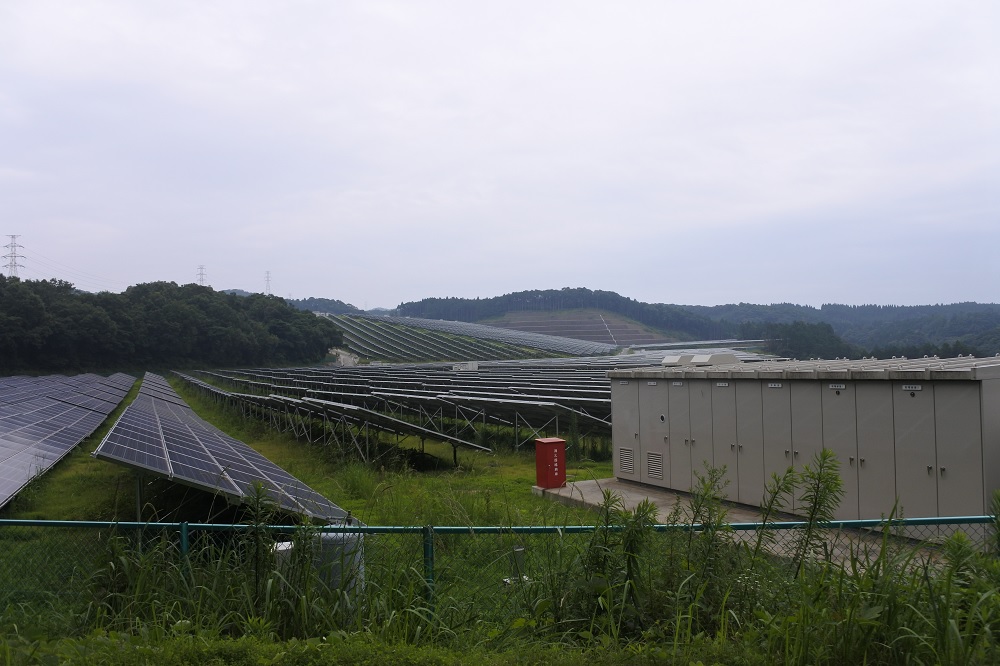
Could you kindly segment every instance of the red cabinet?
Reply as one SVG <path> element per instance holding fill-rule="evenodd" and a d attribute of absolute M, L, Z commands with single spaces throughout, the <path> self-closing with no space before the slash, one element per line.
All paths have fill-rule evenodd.
<path fill-rule="evenodd" d="M 541 488 L 559 488 L 564 486 L 566 482 L 565 455 L 565 439 L 551 437 L 553 438 L 540 438 L 535 440 L 536 463 L 536 485 Z"/>

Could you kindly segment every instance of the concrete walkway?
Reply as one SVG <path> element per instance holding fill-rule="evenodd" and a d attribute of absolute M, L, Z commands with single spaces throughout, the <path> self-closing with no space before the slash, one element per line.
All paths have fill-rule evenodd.
<path fill-rule="evenodd" d="M 690 494 L 659 488 L 655 488 L 609 477 L 608 479 L 586 480 L 567 483 L 563 488 L 547 489 L 533 486 L 532 493 L 569 505 L 595 509 L 603 503 L 603 490 L 609 490 L 621 497 L 627 509 L 632 510 L 644 499 L 650 499 L 658 508 L 658 521 L 663 521 L 679 503 L 683 509 L 689 506 Z M 761 515 L 758 509 L 745 505 L 726 502 L 728 522 L 760 522 Z M 790 516 L 777 519 L 796 519 Z"/>

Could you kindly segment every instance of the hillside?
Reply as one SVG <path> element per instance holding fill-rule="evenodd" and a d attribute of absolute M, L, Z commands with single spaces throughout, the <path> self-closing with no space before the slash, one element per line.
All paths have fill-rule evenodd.
<path fill-rule="evenodd" d="M 537 312 L 552 312 L 565 310 L 592 309 L 625 317 L 670 337 L 701 339 L 728 337 L 725 331 L 734 331 L 733 325 L 714 321 L 705 315 L 687 311 L 682 306 L 642 303 L 616 293 L 582 288 L 564 288 L 560 290 L 525 291 L 484 299 L 430 298 L 398 305 L 396 313 L 403 316 L 471 322 L 481 322 L 510 313 Z"/>
<path fill-rule="evenodd" d="M 628 318 L 612 313 L 595 309 L 576 309 L 547 312 L 531 311 L 510 312 L 498 317 L 489 318 L 478 323 L 526 332 L 558 336 L 608 344 L 623 347 L 671 342 L 678 340 L 676 336 L 668 336 L 661 332 Z"/>
<path fill-rule="evenodd" d="M 1000 353 L 1000 304 L 963 303 L 914 306 L 875 305 L 855 306 L 827 304 L 819 308 L 786 303 L 764 305 L 743 303 L 715 306 L 678 305 L 642 303 L 615 293 L 578 288 L 566 288 L 559 290 L 527 291 L 483 299 L 434 298 L 402 304 L 397 308 L 398 315 L 488 323 L 516 328 L 520 326 L 562 326 L 556 323 L 544 324 L 544 320 L 563 319 L 566 311 L 599 311 L 606 319 L 610 314 L 633 320 L 639 325 L 668 339 L 772 338 L 806 330 L 791 324 L 800 323 L 815 327 L 828 326 L 852 354 L 907 355 L 973 353 L 980 356 Z M 829 340 L 825 348 L 837 348 L 836 341 Z M 594 334 L 584 328 L 581 320 L 580 334 Z M 818 332 L 828 338 L 826 330 Z"/>

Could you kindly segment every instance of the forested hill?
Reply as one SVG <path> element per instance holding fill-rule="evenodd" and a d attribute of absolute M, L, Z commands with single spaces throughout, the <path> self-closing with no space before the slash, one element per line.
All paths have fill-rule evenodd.
<path fill-rule="evenodd" d="M 785 303 L 768 305 L 742 304 L 715 306 L 683 306 L 692 312 L 709 318 L 714 321 L 786 324 L 798 321 L 809 323 L 829 323 L 840 337 L 853 344 L 870 350 L 916 348 L 927 345 L 958 344 L 989 354 L 1000 352 L 1000 304 L 982 304 L 971 302 L 914 306 L 872 305 L 853 306 L 837 304 L 826 304 L 818 308 Z"/>
<path fill-rule="evenodd" d="M 168 281 L 135 285 L 120 294 L 106 292 L 95 294 L 76 291 L 70 283 L 57 280 L 26 281 L 0 276 L 0 373 L 65 370 L 292 364 L 320 361 L 331 347 L 341 344 L 341 333 L 331 322 L 292 307 L 280 298 L 258 294 L 243 297 L 192 284 L 181 286 Z"/>
<path fill-rule="evenodd" d="M 809 334 L 829 338 L 829 333 L 842 340 L 842 347 L 830 338 L 821 346 L 827 350 L 850 348 L 852 354 L 901 355 L 971 353 L 990 355 L 1000 352 L 1000 305 L 969 303 L 915 306 L 846 305 L 830 304 L 818 308 L 786 303 L 762 305 L 744 303 L 718 306 L 697 306 L 642 303 L 615 293 L 578 288 L 566 288 L 561 290 L 527 291 L 483 299 L 433 298 L 401 305 L 396 309 L 399 315 L 475 322 L 509 312 L 528 310 L 552 311 L 579 308 L 598 308 L 625 316 L 682 339 L 741 337 L 775 337 L 806 329 L 790 326 L 798 322 L 814 326 Z"/>
<path fill-rule="evenodd" d="M 303 299 L 292 299 L 286 300 L 290 305 L 298 309 L 313 312 L 321 312 L 333 314 L 348 314 L 361 312 L 360 309 L 352 305 L 336 299 L 318 298 L 311 297 Z"/>
<path fill-rule="evenodd" d="M 719 336 L 718 331 L 724 328 L 703 314 L 695 313 L 678 306 L 642 303 L 613 292 L 575 288 L 566 288 L 559 290 L 525 291 L 484 299 L 432 298 L 398 305 L 396 313 L 403 316 L 475 322 L 517 311 L 552 311 L 582 308 L 603 309 L 635 320 L 666 333 L 693 339 Z"/>

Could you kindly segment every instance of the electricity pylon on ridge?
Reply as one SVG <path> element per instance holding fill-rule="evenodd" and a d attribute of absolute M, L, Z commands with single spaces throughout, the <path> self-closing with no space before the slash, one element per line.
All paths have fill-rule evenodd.
<path fill-rule="evenodd" d="M 4 257 L 6 260 L 6 272 L 8 277 L 18 277 L 17 269 L 24 267 L 17 260 L 24 257 L 16 252 L 18 248 L 24 247 L 16 242 L 19 235 L 8 235 L 10 242 L 5 246 L 9 252 Z"/>

